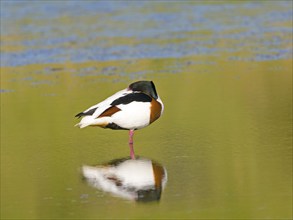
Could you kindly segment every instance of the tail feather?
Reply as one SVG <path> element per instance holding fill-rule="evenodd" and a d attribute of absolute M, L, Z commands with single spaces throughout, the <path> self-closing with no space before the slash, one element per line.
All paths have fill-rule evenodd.
<path fill-rule="evenodd" d="M 74 126 L 81 128 L 83 128 L 89 126 L 91 124 L 86 124 L 78 123 Z"/>
<path fill-rule="evenodd" d="M 92 116 L 85 116 L 80 122 L 75 125 L 75 126 L 79 126 L 77 127 L 82 128 L 93 125 L 98 126 L 104 126 L 109 123 L 111 123 L 111 118 L 109 117 L 96 118 Z"/>
<path fill-rule="evenodd" d="M 80 122 L 75 125 L 76 126 L 81 127 L 79 128 L 83 128 L 86 127 L 95 123 L 95 118 L 91 116 L 85 116 Z"/>

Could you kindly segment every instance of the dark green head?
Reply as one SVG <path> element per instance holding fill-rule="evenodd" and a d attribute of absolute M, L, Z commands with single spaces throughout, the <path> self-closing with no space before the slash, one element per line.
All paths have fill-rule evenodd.
<path fill-rule="evenodd" d="M 142 92 L 154 98 L 155 99 L 159 98 L 158 97 L 154 83 L 151 81 L 138 81 L 131 84 L 127 87 L 133 91 L 137 91 Z"/>

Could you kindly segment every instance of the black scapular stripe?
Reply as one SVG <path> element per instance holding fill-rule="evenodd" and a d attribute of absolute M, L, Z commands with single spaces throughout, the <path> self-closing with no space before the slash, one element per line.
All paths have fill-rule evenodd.
<path fill-rule="evenodd" d="M 98 108 L 95 108 L 91 109 L 86 112 L 81 112 L 74 116 L 79 118 L 80 118 L 80 117 L 89 115 L 93 115 L 93 114 L 96 110 Z"/>
<path fill-rule="evenodd" d="M 143 93 L 131 93 L 119 98 L 115 100 L 111 103 L 112 106 L 122 104 L 128 104 L 135 101 L 138 102 L 151 102 L 152 98 L 149 96 Z"/>

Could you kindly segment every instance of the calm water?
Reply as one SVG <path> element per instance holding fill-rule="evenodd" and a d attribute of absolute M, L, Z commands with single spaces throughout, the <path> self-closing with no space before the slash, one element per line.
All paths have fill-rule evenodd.
<path fill-rule="evenodd" d="M 292 6 L 292 1 L 240 2 L 233 3 L 226 1 L 210 4 L 199 2 L 137 2 L 25 1 L 1 1 L 1 213 L 1 219 L 83 218 L 172 219 L 178 218 L 203 219 L 235 218 L 286 219 L 292 218 Z M 158 201 L 144 203 L 99 189 L 85 181 L 82 175 L 84 165 L 100 165 L 128 156 L 128 132 L 95 128 L 79 129 L 73 126 L 77 123 L 74 114 L 100 101 L 134 81 L 143 79 L 153 80 L 165 105 L 164 115 L 152 125 L 135 133 L 134 140 L 136 153 L 148 161 L 144 167 L 147 171 L 151 161 L 155 161 L 169 174 Z"/>

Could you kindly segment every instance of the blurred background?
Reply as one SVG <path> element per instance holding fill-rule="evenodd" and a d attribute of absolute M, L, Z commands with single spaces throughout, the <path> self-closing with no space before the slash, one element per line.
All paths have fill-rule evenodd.
<path fill-rule="evenodd" d="M 146 219 L 253 219 L 292 219 L 292 7 L 292 1 L 126 1 L 13 1 L 1 0 L 1 91 L 1 218 L 44 219 L 62 218 L 103 219 L 109 218 Z M 136 132 L 134 139 L 136 154 L 156 161 L 164 167 L 168 174 L 168 181 L 159 201 L 146 203 L 139 203 L 118 197 L 91 187 L 82 180 L 81 169 L 83 165 L 103 164 L 129 155 L 127 131 L 116 131 L 96 128 L 78 129 L 73 126 L 78 122 L 73 116 L 138 80 L 153 80 L 165 107 L 164 115 L 149 127 Z"/>

